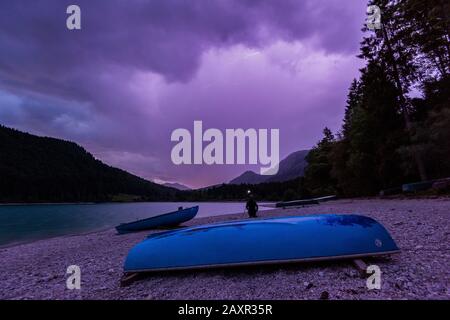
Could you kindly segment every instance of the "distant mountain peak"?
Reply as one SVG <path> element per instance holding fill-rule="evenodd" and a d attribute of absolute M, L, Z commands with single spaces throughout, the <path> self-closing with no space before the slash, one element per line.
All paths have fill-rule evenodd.
<path fill-rule="evenodd" d="M 290 154 L 280 162 L 279 167 L 279 172 L 275 175 L 271 175 L 267 176 L 258 174 L 250 170 L 246 171 L 239 176 L 230 181 L 229 184 L 257 184 L 267 182 L 281 182 L 290 180 L 298 177 L 303 176 L 305 168 L 307 164 L 306 157 L 310 150 L 300 150 Z"/>
<path fill-rule="evenodd" d="M 244 173 L 229 182 L 231 184 L 258 184 L 264 182 L 264 180 L 269 176 L 266 176 L 260 175 L 252 171 L 245 171 Z"/>
<path fill-rule="evenodd" d="M 189 190 L 193 190 L 191 188 L 182 184 L 178 183 L 174 182 L 176 183 L 165 183 L 162 185 L 168 187 L 183 191 Z"/>

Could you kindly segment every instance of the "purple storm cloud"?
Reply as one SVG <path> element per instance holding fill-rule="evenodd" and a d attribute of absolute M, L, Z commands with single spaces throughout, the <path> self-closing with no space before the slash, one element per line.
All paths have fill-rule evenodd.
<path fill-rule="evenodd" d="M 5 0 L 0 3 L 0 123 L 36 134 L 53 136 L 76 141 L 106 163 L 122 168 L 145 178 L 157 181 L 175 181 L 194 187 L 225 182 L 253 166 L 236 165 L 230 166 L 174 166 L 169 155 L 174 143 L 170 141 L 171 132 L 179 127 L 192 130 L 193 120 L 202 120 L 205 128 L 280 128 L 280 157 L 301 149 L 309 148 L 317 142 L 325 125 L 338 131 L 342 117 L 348 87 L 362 65 L 356 56 L 362 35 L 361 31 L 365 18 L 366 5 L 365 1 L 311 0 L 140 0 L 130 1 L 78 0 L 74 1 L 52 0 Z M 82 30 L 69 31 L 66 27 L 66 8 L 71 4 L 80 5 L 82 15 Z"/>

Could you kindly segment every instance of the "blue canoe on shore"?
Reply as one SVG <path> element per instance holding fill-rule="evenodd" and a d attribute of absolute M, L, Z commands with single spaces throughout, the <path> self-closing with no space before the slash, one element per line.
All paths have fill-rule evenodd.
<path fill-rule="evenodd" d="M 163 227 L 175 226 L 182 223 L 190 220 L 194 218 L 198 211 L 199 207 L 195 205 L 195 207 L 183 209 L 180 209 L 176 211 L 160 215 L 155 216 L 140 220 L 128 223 L 122 224 L 116 227 L 117 232 L 120 234 L 133 232 L 151 229 Z"/>
<path fill-rule="evenodd" d="M 299 216 L 253 220 L 246 220 L 197 226 L 171 231 L 153 234 L 130 250 L 124 265 L 124 273 L 132 273 L 169 270 L 205 268 L 231 266 L 281 263 L 363 257 L 396 253 L 399 249 L 384 227 L 376 221 L 368 217 L 356 215 L 342 215 L 324 214 L 322 215 Z"/>

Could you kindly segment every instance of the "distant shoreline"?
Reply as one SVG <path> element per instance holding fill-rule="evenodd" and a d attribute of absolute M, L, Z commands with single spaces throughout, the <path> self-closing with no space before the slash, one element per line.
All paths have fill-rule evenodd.
<path fill-rule="evenodd" d="M 96 202 L 60 202 L 62 203 L 54 202 L 31 202 L 29 203 L 0 203 L 0 206 L 19 206 L 24 205 L 22 206 L 33 205 L 84 205 L 99 204 Z"/>
<path fill-rule="evenodd" d="M 118 202 L 60 202 L 62 203 L 56 202 L 40 202 L 34 203 L 36 202 L 30 203 L 0 203 L 0 207 L 3 206 L 11 206 L 46 205 L 85 205 L 108 204 L 120 204 L 143 203 L 241 203 L 245 201 L 244 199 L 240 200 L 213 200 L 191 201 L 140 201 Z M 261 200 L 257 202 L 264 203 L 276 203 L 276 201 L 269 201 Z"/>
<path fill-rule="evenodd" d="M 234 200 L 208 200 L 172 201 L 167 201 L 163 200 L 157 201 L 116 201 L 94 202 L 29 202 L 24 202 L 0 203 L 0 207 L 3 206 L 11 206 L 44 205 L 84 205 L 107 204 L 119 204 L 142 203 L 234 203 L 245 202 L 245 199 L 238 199 Z M 450 194 L 426 194 L 404 194 L 385 196 L 375 196 L 353 197 L 347 198 L 343 197 L 339 197 L 340 200 L 402 200 L 425 199 L 443 199 L 450 198 Z M 279 199 L 281 200 L 276 201 L 270 200 L 256 200 L 260 203 L 275 203 L 283 200 Z"/>

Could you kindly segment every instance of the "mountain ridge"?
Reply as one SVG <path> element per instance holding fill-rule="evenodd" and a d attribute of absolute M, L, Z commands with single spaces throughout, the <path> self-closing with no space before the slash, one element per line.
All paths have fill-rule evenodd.
<path fill-rule="evenodd" d="M 182 191 L 186 191 L 191 190 L 193 189 L 189 187 L 180 183 L 174 182 L 175 183 L 171 183 L 167 182 L 168 183 L 164 183 L 163 186 L 173 188 Z"/>
<path fill-rule="evenodd" d="M 82 147 L 74 142 L 55 138 L 38 136 L 0 125 L 0 178 L 0 202 L 8 203 L 35 202 L 82 202 L 144 200 L 148 201 L 159 200 L 171 200 L 175 195 L 177 190 L 159 185 L 136 176 L 121 169 L 110 166 L 97 159 Z"/>
<path fill-rule="evenodd" d="M 246 171 L 239 176 L 231 180 L 229 184 L 235 185 L 244 184 L 257 184 L 271 182 L 283 182 L 287 181 L 303 176 L 305 169 L 307 165 L 306 157 L 310 150 L 299 150 L 288 155 L 287 157 L 280 161 L 278 173 L 274 175 L 266 176 L 258 174 L 252 171 Z"/>

